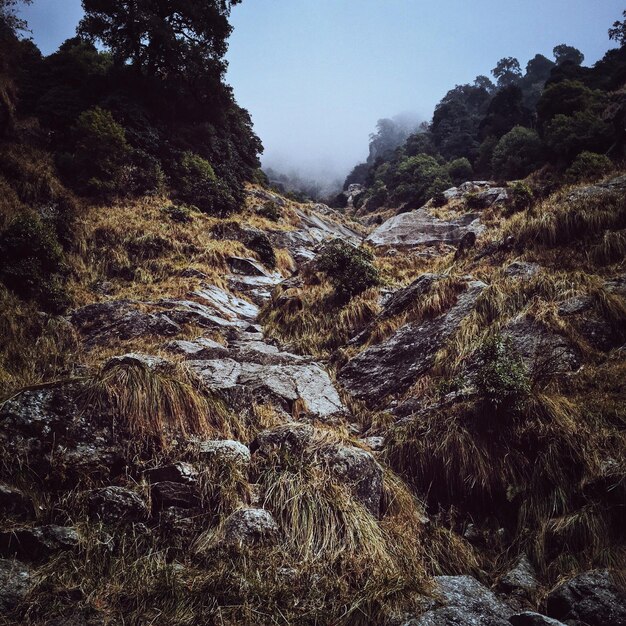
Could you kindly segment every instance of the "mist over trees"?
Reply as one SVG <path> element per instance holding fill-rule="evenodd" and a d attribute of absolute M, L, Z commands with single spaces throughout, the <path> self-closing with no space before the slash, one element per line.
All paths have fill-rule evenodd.
<path fill-rule="evenodd" d="M 624 157 L 625 139 L 626 101 L 620 89 L 626 79 L 626 20 L 615 22 L 608 35 L 621 46 L 607 52 L 604 58 L 591 67 L 584 67 L 584 54 L 569 44 L 555 45 L 552 60 L 539 53 L 528 61 L 523 71 L 520 60 L 506 56 L 496 63 L 491 73 L 494 80 L 480 74 L 472 84 L 457 85 L 449 91 L 436 106 L 430 123 L 423 124 L 403 141 L 394 143 L 393 127 L 387 127 L 386 120 L 379 122 L 378 133 L 371 137 L 369 158 L 351 171 L 344 183 L 344 189 L 355 183 L 364 185 L 368 191 L 359 198 L 359 204 L 366 203 L 368 210 L 375 210 L 382 206 L 416 208 L 451 185 L 471 179 L 511 180 L 523 178 L 541 168 L 546 182 L 566 172 L 580 171 L 581 154 L 585 163 L 602 163 L 604 168 L 608 157 L 615 161 Z M 381 138 L 390 138 L 387 144 Z"/>

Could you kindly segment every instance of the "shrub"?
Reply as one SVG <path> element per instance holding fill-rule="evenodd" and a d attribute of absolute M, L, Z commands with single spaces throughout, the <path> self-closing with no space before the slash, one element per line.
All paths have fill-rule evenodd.
<path fill-rule="evenodd" d="M 457 185 L 461 184 L 473 178 L 473 169 L 469 160 L 465 157 L 463 158 L 455 159 L 448 164 L 447 169 L 450 176 L 454 184 Z"/>
<path fill-rule="evenodd" d="M 362 248 L 357 248 L 346 242 L 339 239 L 335 239 L 325 245 L 316 262 L 318 270 L 326 274 L 334 288 L 336 298 L 341 302 L 347 302 L 354 296 L 359 294 L 380 282 L 378 270 L 373 264 L 373 255 L 368 251 Z"/>
<path fill-rule="evenodd" d="M 578 182 L 597 179 L 609 173 L 613 167 L 613 163 L 607 156 L 587 151 L 584 151 L 578 155 L 566 172 L 566 178 L 571 182 Z"/>
<path fill-rule="evenodd" d="M 543 161 L 543 145 L 537 132 L 531 129 L 517 126 L 501 138 L 494 150 L 492 161 L 492 172 L 497 178 L 508 180 L 525 177 L 540 166 Z"/>
<path fill-rule="evenodd" d="M 74 128 L 75 144 L 75 152 L 68 165 L 71 165 L 73 171 L 69 173 L 76 181 L 81 192 L 95 195 L 110 196 L 125 191 L 125 170 L 129 164 L 132 151 L 127 141 L 124 128 L 115 121 L 110 111 L 97 107 L 81 113 Z"/>
<path fill-rule="evenodd" d="M 476 193 L 469 193 L 465 199 L 465 203 L 468 208 L 474 210 L 484 210 L 487 206 L 487 202 L 485 198 Z"/>
<path fill-rule="evenodd" d="M 374 211 L 384 206 L 388 198 L 388 192 L 386 186 L 381 181 L 377 181 L 367 196 L 367 209 L 370 211 Z"/>
<path fill-rule="evenodd" d="M 406 158 L 400 162 L 393 176 L 393 180 L 396 184 L 391 200 L 397 202 L 403 202 L 413 207 L 421 206 L 438 192 L 444 191 L 452 186 L 452 182 L 445 167 L 440 164 L 435 158 L 424 154 L 420 154 L 414 157 Z"/>
<path fill-rule="evenodd" d="M 273 270 L 276 266 L 276 255 L 269 239 L 265 233 L 260 232 L 248 235 L 244 242 L 245 246 L 257 254 L 264 265 Z"/>
<path fill-rule="evenodd" d="M 475 384 L 482 399 L 490 413 L 494 415 L 501 415 L 510 411 L 516 412 L 520 411 L 529 395 L 531 385 L 528 371 L 520 358 L 515 355 L 511 343 L 501 336 L 495 336 L 489 338 L 481 345 L 476 354 L 479 364 L 475 379 Z"/>
<path fill-rule="evenodd" d="M 52 227 L 43 221 L 35 214 L 21 215 L 13 220 L 5 231 L 0 234 L 0 280 L 10 289 L 23 298 L 36 300 L 44 309 L 54 312 L 61 312 L 67 305 L 67 299 L 62 291 L 61 276 L 63 268 L 63 252 Z"/>
<path fill-rule="evenodd" d="M 179 164 L 174 173 L 174 178 L 173 182 L 179 198 L 185 203 L 196 207 L 202 212 L 220 215 L 226 215 L 238 209 L 240 204 L 225 181 L 218 179 L 210 163 L 199 155 L 191 152 L 184 152 Z"/>
<path fill-rule="evenodd" d="M 532 190 L 528 185 L 522 182 L 517 182 L 509 189 L 509 203 L 510 209 L 514 212 L 516 212 L 528 209 L 533 204 L 534 196 Z"/>
<path fill-rule="evenodd" d="M 272 201 L 266 201 L 263 205 L 257 212 L 261 216 L 272 221 L 277 222 L 280 218 L 280 211 L 278 206 L 276 202 Z"/>

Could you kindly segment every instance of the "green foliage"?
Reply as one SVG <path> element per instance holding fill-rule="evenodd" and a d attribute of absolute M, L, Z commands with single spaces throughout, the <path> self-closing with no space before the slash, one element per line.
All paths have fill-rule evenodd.
<path fill-rule="evenodd" d="M 492 71 L 492 75 L 497 79 L 498 88 L 502 88 L 514 84 L 519 81 L 522 77 L 521 67 L 519 61 L 513 57 L 507 57 L 500 60 Z"/>
<path fill-rule="evenodd" d="M 540 138 L 536 131 L 519 126 L 514 128 L 500 139 L 494 150 L 492 161 L 492 172 L 498 178 L 507 180 L 526 177 L 541 164 L 543 159 L 543 146 Z"/>
<path fill-rule="evenodd" d="M 379 180 L 374 185 L 367 195 L 367 206 L 369 211 L 374 211 L 384 206 L 388 198 L 388 193 L 387 188 L 383 182 Z"/>
<path fill-rule="evenodd" d="M 561 64 L 567 62 L 580 66 L 584 60 L 584 54 L 576 48 L 565 44 L 560 44 L 553 49 L 553 53 L 557 64 Z"/>
<path fill-rule="evenodd" d="M 514 212 L 518 212 L 530 208 L 534 200 L 534 195 L 532 190 L 529 185 L 518 180 L 509 190 L 509 207 Z"/>
<path fill-rule="evenodd" d="M 597 114 L 604 109 L 606 102 L 606 96 L 601 90 L 593 90 L 586 86 L 582 82 L 574 80 L 563 80 L 557 83 L 547 86 L 537 105 L 537 113 L 540 126 L 543 127 L 559 114 L 570 116 L 578 112 L 589 110 Z"/>
<path fill-rule="evenodd" d="M 470 161 L 466 158 L 459 158 L 461 159 L 456 159 L 447 164 L 448 173 L 454 184 L 457 185 L 461 184 L 472 179 L 473 175 L 473 169 Z"/>
<path fill-rule="evenodd" d="M 579 182 L 587 180 L 592 180 L 600 178 L 609 173 L 613 168 L 613 163 L 607 156 L 587 151 L 583 151 L 576 158 L 570 167 L 566 170 L 566 178 L 571 182 Z"/>
<path fill-rule="evenodd" d="M 393 174 L 393 178 L 396 184 L 392 197 L 393 202 L 406 203 L 411 207 L 420 207 L 436 194 L 453 186 L 452 181 L 445 166 L 440 164 L 434 157 L 423 154 L 413 157 L 409 157 L 402 160 Z"/>
<path fill-rule="evenodd" d="M 0 234 L 0 280 L 10 289 L 23 298 L 36 300 L 40 306 L 53 312 L 60 312 L 67 306 L 67 300 L 62 291 L 61 276 L 63 269 L 63 253 L 53 228 L 35 214 L 22 214 L 13 220 L 5 231 Z"/>
<path fill-rule="evenodd" d="M 267 201 L 257 210 L 258 214 L 272 221 L 276 222 L 280 219 L 281 213 L 277 203 L 273 201 Z M 341 194 L 343 198 L 343 194 Z"/>
<path fill-rule="evenodd" d="M 276 266 L 276 255 L 270 240 L 264 232 L 259 232 L 250 235 L 245 240 L 246 247 L 256 253 L 263 264 L 270 269 L 274 269 Z"/>
<path fill-rule="evenodd" d="M 511 343 L 501 336 L 493 336 L 486 340 L 478 350 L 476 355 L 479 365 L 475 378 L 475 384 L 480 395 L 487 408 L 496 416 L 504 416 L 507 412 L 519 412 L 528 398 L 531 388 L 531 383 L 528 371 L 521 359 L 515 355 Z"/>
<path fill-rule="evenodd" d="M 609 36 L 611 40 L 618 42 L 620 46 L 624 47 L 626 44 L 626 19 L 622 21 L 618 20 L 614 22 L 613 27 L 609 29 Z M 626 10 L 623 13 L 623 17 L 626 18 Z"/>
<path fill-rule="evenodd" d="M 380 283 L 378 269 L 374 266 L 372 253 L 363 248 L 357 248 L 342 240 L 335 239 L 325 245 L 316 262 L 317 269 L 327 275 L 335 290 L 335 296 L 339 302 L 344 303 L 369 288 Z"/>
<path fill-rule="evenodd" d="M 603 152 L 610 147 L 614 137 L 612 127 L 599 116 L 590 109 L 577 112 L 570 116 L 559 114 L 554 117 L 546 127 L 544 133 L 546 144 L 555 156 L 565 161 L 572 161 L 581 151 Z"/>
<path fill-rule="evenodd" d="M 132 151 L 127 141 L 124 128 L 116 122 L 110 111 L 98 107 L 94 107 L 80 115 L 74 128 L 75 152 L 68 164 L 72 170 L 70 174 L 76 181 L 81 191 L 90 194 L 108 197 L 124 191 L 124 178 L 125 170 L 129 163 Z"/>

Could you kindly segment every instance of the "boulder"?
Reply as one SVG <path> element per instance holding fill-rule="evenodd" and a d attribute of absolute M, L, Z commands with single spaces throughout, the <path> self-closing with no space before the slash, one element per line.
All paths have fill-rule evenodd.
<path fill-rule="evenodd" d="M 167 343 L 164 347 L 168 351 L 190 359 L 206 359 L 219 358 L 228 355 L 228 348 L 222 344 L 207 338 L 201 337 L 194 340 L 175 340 Z"/>
<path fill-rule="evenodd" d="M 232 358 L 217 360 L 189 361 L 189 366 L 211 390 L 219 392 L 234 392 L 235 397 L 240 391 L 245 401 L 250 394 L 259 401 L 272 400 L 279 401 L 289 412 L 297 400 L 303 401 L 309 414 L 321 418 L 325 418 L 344 411 L 344 407 L 328 375 L 319 365 L 311 363 L 300 363 L 273 365 L 265 365 L 248 361 L 240 362 Z"/>
<path fill-rule="evenodd" d="M 148 509 L 142 498 L 135 492 L 122 487 L 109 486 L 104 488 L 96 489 L 89 494 L 88 505 L 90 516 L 94 519 L 98 519 L 107 524 L 114 524 L 146 521 L 148 514 Z"/>
<path fill-rule="evenodd" d="M 172 507 L 182 509 L 190 509 L 199 507 L 201 503 L 197 488 L 189 484 L 170 481 L 163 481 L 152 485 L 151 492 L 152 502 L 154 510 L 160 510 Z"/>
<path fill-rule="evenodd" d="M 562 622 L 534 612 L 526 611 L 514 615 L 509 618 L 510 623 L 514 626 L 567 626 Z"/>
<path fill-rule="evenodd" d="M 502 329 L 502 335 L 510 340 L 513 347 L 530 371 L 539 372 L 562 373 L 572 371 L 578 368 L 580 364 L 580 358 L 574 346 L 564 337 L 558 334 L 542 323 L 527 317 L 521 317 L 511 321 Z"/>
<path fill-rule="evenodd" d="M 200 461 L 209 464 L 217 462 L 231 462 L 241 466 L 246 466 L 250 464 L 251 457 L 251 453 L 249 448 L 241 442 L 230 440 L 210 440 L 206 441 L 198 441 L 194 447 L 196 455 Z"/>
<path fill-rule="evenodd" d="M 269 277 L 268 273 L 263 266 L 254 259 L 235 256 L 227 258 L 227 262 L 232 272 L 236 274 L 240 274 L 245 276 L 262 277 Z"/>
<path fill-rule="evenodd" d="M 189 463 L 183 462 L 178 462 L 173 464 L 152 469 L 146 471 L 145 474 L 149 482 L 156 483 L 166 481 L 184 484 L 196 484 L 198 477 L 198 472 L 194 466 Z"/>
<path fill-rule="evenodd" d="M 112 357 L 105 362 L 104 371 L 108 370 L 116 366 L 121 366 L 142 367 L 151 370 L 157 370 L 166 368 L 170 365 L 169 362 L 162 358 L 156 356 L 140 353 L 128 353 L 126 354 Z"/>
<path fill-rule="evenodd" d="M 32 501 L 25 493 L 18 489 L 14 488 L 0 482 L 0 517 L 5 515 L 19 519 L 28 519 L 33 517 L 35 512 Z"/>
<path fill-rule="evenodd" d="M 115 339 L 127 340 L 150 335 L 163 336 L 172 336 L 178 334 L 181 330 L 180 326 L 164 312 L 147 313 L 138 309 L 139 303 L 128 300 L 117 300 L 113 301 L 90 304 L 75 311 L 70 315 L 70 321 L 86 339 L 86 345 L 101 345 L 108 344 Z"/>
<path fill-rule="evenodd" d="M 4 617 L 9 612 L 16 608 L 19 603 L 24 600 L 32 585 L 30 568 L 19 561 L 12 560 L 0 559 L 0 612 Z"/>
<path fill-rule="evenodd" d="M 274 287 L 282 281 L 281 275 L 271 276 L 242 276 L 237 275 L 228 277 L 228 286 L 234 291 L 245 294 L 248 297 L 256 304 L 261 306 L 268 302 L 271 298 Z"/>
<path fill-rule="evenodd" d="M 255 508 L 240 509 L 236 511 L 228 517 L 224 524 L 223 531 L 223 540 L 226 545 L 246 545 L 273 544 L 278 541 L 279 533 L 279 527 L 272 515 L 267 510 Z"/>
<path fill-rule="evenodd" d="M 486 285 L 479 281 L 469 281 L 464 291 L 459 295 L 455 304 L 446 312 L 432 319 L 405 324 L 389 338 L 379 344 L 369 347 L 350 361 L 340 370 L 338 378 L 350 393 L 372 406 L 380 405 L 388 394 L 400 394 L 407 390 L 419 377 L 428 371 L 434 362 L 435 355 L 454 334 L 463 320 L 473 309 L 478 297 Z"/>
<path fill-rule="evenodd" d="M 0 555 L 7 557 L 30 561 L 36 561 L 46 559 L 58 552 L 73 549 L 79 544 L 79 537 L 76 531 L 72 528 L 53 525 L 48 526 L 20 528 L 0 533 Z"/>
<path fill-rule="evenodd" d="M 440 576 L 435 578 L 436 586 L 434 593 L 442 606 L 428 611 L 416 619 L 409 622 L 410 626 L 510 626 L 508 619 L 513 613 L 511 609 L 496 597 L 492 592 L 470 576 Z"/>
<path fill-rule="evenodd" d="M 535 569 L 526 555 L 521 555 L 516 562 L 513 568 L 502 577 L 499 582 L 499 586 L 508 593 L 519 593 L 529 596 L 538 590 L 539 586 Z"/>
<path fill-rule="evenodd" d="M 200 290 L 194 291 L 192 295 L 201 300 L 203 304 L 212 308 L 220 315 L 229 320 L 236 319 L 250 321 L 254 321 L 258 317 L 259 311 L 257 306 L 249 302 L 231 294 L 213 285 L 204 285 Z"/>
<path fill-rule="evenodd" d="M 578 620 L 590 626 L 626 626 L 626 593 L 615 584 L 608 570 L 601 570 L 584 573 L 559 586 L 548 595 L 547 602 L 547 615 L 561 621 Z"/>
<path fill-rule="evenodd" d="M 427 209 L 423 208 L 418 210 L 394 216 L 385 222 L 371 233 L 365 241 L 377 247 L 382 246 L 406 247 L 411 246 L 433 246 L 441 244 L 457 245 L 469 231 L 478 236 L 485 230 L 480 222 L 479 215 L 475 213 L 470 213 L 451 220 L 442 220 L 433 216 Z"/>
<path fill-rule="evenodd" d="M 236 317 L 231 317 L 229 313 L 225 316 L 215 310 L 215 308 L 190 300 L 161 299 L 153 304 L 167 310 L 168 316 L 177 323 L 183 325 L 191 324 L 214 330 L 245 329 L 249 327 L 249 322 L 241 320 Z"/>
<path fill-rule="evenodd" d="M 526 279 L 531 278 L 537 275 L 541 268 L 540 264 L 524 261 L 514 261 L 508 265 L 504 272 L 505 276 L 521 279 Z"/>

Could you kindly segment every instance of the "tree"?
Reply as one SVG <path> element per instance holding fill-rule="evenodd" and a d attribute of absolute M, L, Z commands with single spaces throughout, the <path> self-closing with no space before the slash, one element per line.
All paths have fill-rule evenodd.
<path fill-rule="evenodd" d="M 549 77 L 552 69 L 555 65 L 555 63 L 543 55 L 538 54 L 527 63 L 526 70 L 525 81 L 530 83 L 541 82 L 545 83 L 545 82 Z"/>
<path fill-rule="evenodd" d="M 597 113 L 601 112 L 605 108 L 607 101 L 606 94 L 598 90 L 593 90 L 578 81 L 565 80 L 549 85 L 542 94 L 537 106 L 538 119 L 541 127 L 558 114 L 569 115 L 589 109 Z"/>
<path fill-rule="evenodd" d="M 512 84 L 500 90 L 493 98 L 489 106 L 485 117 L 480 124 L 479 130 L 481 139 L 483 139 L 491 135 L 498 139 L 511 130 L 515 126 L 530 126 L 532 119 L 532 113 L 523 105 L 523 93 L 519 86 Z"/>
<path fill-rule="evenodd" d="M 540 138 L 535 130 L 517 126 L 501 138 L 494 150 L 492 161 L 492 168 L 494 176 L 507 180 L 525 177 L 541 165 L 543 158 L 543 146 Z"/>
<path fill-rule="evenodd" d="M 622 21 L 615 21 L 612 28 L 608 31 L 610 39 L 618 42 L 621 47 L 626 46 L 626 19 Z M 626 18 L 626 10 L 623 13 L 623 17 Z"/>
<path fill-rule="evenodd" d="M 475 78 L 474 82 L 474 86 L 479 88 L 484 89 L 491 94 L 495 89 L 495 85 L 488 77 L 483 75 L 480 75 Z"/>
<path fill-rule="evenodd" d="M 32 3 L 32 0 L 0 0 L 0 37 L 3 38 L 9 34 L 14 34 L 19 31 L 28 29 L 26 21 L 18 17 L 16 13 L 18 5 L 23 4 L 27 5 Z"/>
<path fill-rule="evenodd" d="M 580 66 L 584 60 L 584 54 L 576 48 L 565 44 L 560 44 L 553 49 L 553 53 L 557 64 L 560 65 L 566 62 L 570 62 L 578 66 Z"/>
<path fill-rule="evenodd" d="M 231 7 L 242 0 L 81 0 L 85 14 L 79 25 L 79 32 L 87 37 L 101 41 L 111 51 L 116 62 L 121 65 L 129 62 L 149 75 L 167 76 L 187 69 L 192 65 L 198 66 L 217 64 L 223 69 L 221 61 L 227 49 L 226 41 L 232 30 L 228 20 Z"/>
<path fill-rule="evenodd" d="M 522 75 L 521 67 L 519 61 L 515 58 L 511 57 L 507 57 L 500 60 L 496 66 L 492 71 L 493 76 L 497 79 L 497 84 L 499 88 L 502 88 L 516 83 L 521 79 Z"/>

